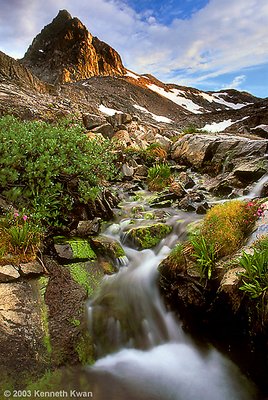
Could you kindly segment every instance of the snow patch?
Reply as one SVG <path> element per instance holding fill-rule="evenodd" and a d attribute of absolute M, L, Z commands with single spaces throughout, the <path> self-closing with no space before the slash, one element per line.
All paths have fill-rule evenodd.
<path fill-rule="evenodd" d="M 111 108 L 105 107 L 105 106 L 101 104 L 102 105 L 99 105 L 98 109 L 103 113 L 107 115 L 112 116 L 116 114 L 117 113 L 121 113 L 122 115 L 122 112 Z"/>
<path fill-rule="evenodd" d="M 202 114 L 202 112 L 198 109 L 202 108 L 191 100 L 186 98 L 185 96 L 185 92 L 181 90 L 175 89 L 170 90 L 172 91 L 167 91 L 164 89 L 154 84 L 149 84 L 147 85 L 146 85 L 149 89 L 172 101 L 182 107 L 191 112 L 195 114 Z M 183 96 L 181 96 L 182 93 Z"/>
<path fill-rule="evenodd" d="M 145 108 L 138 105 L 134 105 L 135 108 L 145 113 L 150 114 L 152 118 L 156 120 L 158 122 L 171 123 L 172 121 L 172 120 L 166 117 L 157 115 L 149 111 Z"/>
<path fill-rule="evenodd" d="M 267 132 L 268 132 L 268 125 L 262 124 L 260 125 L 259 125 L 253 128 L 250 129 L 252 130 L 261 129 Z"/>
<path fill-rule="evenodd" d="M 133 78 L 137 80 L 141 77 L 140 76 L 128 70 L 127 69 L 127 73 L 124 75 L 132 78 Z"/>
<path fill-rule="evenodd" d="M 223 105 L 232 109 L 240 109 L 252 103 L 237 103 L 237 104 L 229 102 L 221 98 L 221 96 L 225 96 L 229 94 L 227 93 L 213 93 L 212 95 L 214 99 L 214 101 L 218 103 Z"/>
<path fill-rule="evenodd" d="M 210 94 L 202 92 L 201 92 L 197 94 L 202 97 L 206 100 L 210 102 L 210 103 L 215 102 L 219 104 L 221 104 L 229 108 L 234 109 L 240 109 L 252 103 L 240 103 L 234 104 L 236 103 L 229 102 L 222 98 L 220 97 L 223 96 L 229 96 L 229 94 L 225 92 L 222 92 Z"/>
<path fill-rule="evenodd" d="M 230 119 L 219 122 L 214 122 L 211 124 L 206 124 L 202 129 L 201 127 L 201 131 L 203 130 L 214 133 L 224 131 L 227 127 L 231 126 L 234 122 Z"/>

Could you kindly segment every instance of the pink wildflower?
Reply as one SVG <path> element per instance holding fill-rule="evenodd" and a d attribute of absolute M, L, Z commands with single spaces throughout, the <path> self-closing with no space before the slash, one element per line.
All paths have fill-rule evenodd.
<path fill-rule="evenodd" d="M 20 215 L 19 214 L 16 210 L 14 213 L 14 218 L 16 218 Z"/>
<path fill-rule="evenodd" d="M 25 222 L 28 218 L 27 215 L 23 215 L 23 219 Z"/>

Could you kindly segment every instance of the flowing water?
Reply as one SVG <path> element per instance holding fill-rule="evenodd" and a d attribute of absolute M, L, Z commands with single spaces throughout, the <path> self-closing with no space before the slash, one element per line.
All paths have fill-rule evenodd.
<path fill-rule="evenodd" d="M 93 367 L 87 368 L 95 400 L 254 400 L 255 396 L 253 387 L 233 363 L 211 346 L 198 347 L 183 331 L 177 318 L 167 310 L 159 294 L 157 283 L 157 266 L 168 254 L 176 242 L 185 240 L 187 225 L 199 217 L 188 213 L 177 212 L 166 221 L 173 226 L 173 232 L 154 249 L 138 251 L 124 245 L 125 230 L 132 221 L 123 218 L 118 224 L 111 225 L 103 234 L 120 240 L 128 258 L 120 261 L 122 265 L 117 273 L 104 279 L 98 293 L 90 302 L 88 306 L 90 329 L 93 333 L 98 359 Z"/>

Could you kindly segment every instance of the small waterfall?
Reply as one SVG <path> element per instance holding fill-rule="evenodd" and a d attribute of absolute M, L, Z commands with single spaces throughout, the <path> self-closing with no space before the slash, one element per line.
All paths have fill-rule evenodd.
<path fill-rule="evenodd" d="M 95 400 L 227 400 L 251 400 L 256 399 L 252 386 L 235 365 L 212 347 L 199 349 L 183 331 L 178 320 L 166 308 L 159 293 L 157 283 L 157 266 L 168 255 L 175 243 L 185 239 L 187 225 L 199 216 L 188 213 L 177 213 L 166 222 L 173 226 L 173 231 L 156 248 L 139 251 L 123 245 L 128 261 L 128 265 L 122 265 L 117 273 L 104 279 L 99 291 L 89 303 L 88 309 L 90 331 L 93 335 L 98 360 L 93 367 L 87 368 L 89 382 L 91 382 Z M 104 232 L 118 240 L 124 236 L 125 229 L 129 224 L 129 220 L 124 220 L 117 224 L 112 225 Z"/>
<path fill-rule="evenodd" d="M 261 193 L 263 187 L 268 181 L 268 174 L 265 174 L 262 178 L 261 177 L 253 187 L 246 197 L 248 198 L 252 198 L 259 197 Z"/>

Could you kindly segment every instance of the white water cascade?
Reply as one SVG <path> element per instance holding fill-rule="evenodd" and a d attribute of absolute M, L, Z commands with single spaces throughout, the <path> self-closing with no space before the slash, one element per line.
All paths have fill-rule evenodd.
<path fill-rule="evenodd" d="M 172 218 L 166 223 L 173 224 L 173 232 L 153 250 L 139 251 L 123 246 L 129 261 L 127 266 L 122 266 L 117 274 L 105 278 L 98 293 L 89 303 L 90 332 L 93 332 L 97 354 L 99 358 L 93 367 L 88 367 L 89 380 L 93 383 L 94 400 L 254 400 L 255 396 L 252 386 L 233 363 L 211 346 L 199 348 L 183 331 L 177 318 L 166 309 L 158 291 L 157 282 L 157 267 L 177 241 L 184 239 L 187 224 L 197 217 L 186 212 Z M 130 222 L 123 220 L 120 224 L 112 226 L 104 233 L 117 239 L 124 238 L 124 228 Z"/>

